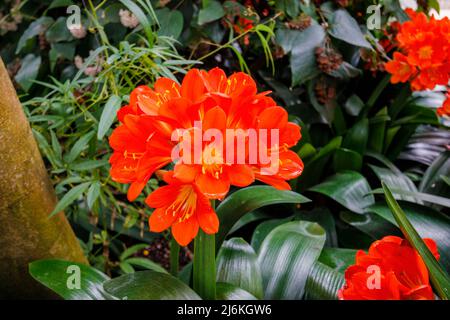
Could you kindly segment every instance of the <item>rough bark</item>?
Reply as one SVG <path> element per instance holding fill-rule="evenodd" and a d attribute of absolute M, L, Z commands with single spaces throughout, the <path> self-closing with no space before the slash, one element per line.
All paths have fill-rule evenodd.
<path fill-rule="evenodd" d="M 50 291 L 32 279 L 28 272 L 28 263 L 37 259 L 52 258 L 59 258 L 78 262 L 87 263 L 77 239 L 66 218 L 62 212 L 49 219 L 49 215 L 55 206 L 57 200 L 32 132 L 2 60 L 0 59 L 0 298 L 13 299 L 25 299 L 48 298 L 54 296 Z"/>

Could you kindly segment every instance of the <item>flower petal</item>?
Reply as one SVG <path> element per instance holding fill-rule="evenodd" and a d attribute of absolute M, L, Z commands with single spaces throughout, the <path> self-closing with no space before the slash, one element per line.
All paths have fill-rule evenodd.
<path fill-rule="evenodd" d="M 172 233 L 174 237 L 178 244 L 182 246 L 186 246 L 194 239 L 198 232 L 199 226 L 197 220 L 194 216 L 181 222 L 176 223 L 172 225 Z"/>
<path fill-rule="evenodd" d="M 177 217 L 165 212 L 165 208 L 156 208 L 150 216 L 149 221 L 149 227 L 151 232 L 161 232 L 165 230 L 170 227 Z"/>

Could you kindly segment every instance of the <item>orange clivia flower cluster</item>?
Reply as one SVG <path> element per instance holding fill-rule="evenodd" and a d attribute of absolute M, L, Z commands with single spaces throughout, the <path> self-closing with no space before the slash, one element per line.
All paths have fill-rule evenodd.
<path fill-rule="evenodd" d="M 359 250 L 356 255 L 356 263 L 347 269 L 345 275 L 346 283 L 343 288 L 339 290 L 338 295 L 341 300 L 434 300 L 434 295 L 429 282 L 429 273 L 423 260 L 416 250 L 404 239 L 394 236 L 387 236 L 382 239 L 374 242 L 370 247 L 368 253 Z M 439 255 L 436 244 L 432 239 L 424 239 L 425 243 L 436 258 L 439 259 Z"/>
<path fill-rule="evenodd" d="M 244 187 L 258 180 L 280 189 L 291 189 L 286 181 L 298 177 L 303 169 L 303 163 L 296 153 L 290 150 L 301 138 L 300 127 L 288 121 L 288 113 L 268 96 L 268 92 L 258 93 L 255 81 L 245 73 L 236 73 L 228 77 L 219 67 L 208 71 L 193 69 L 186 74 L 181 85 L 169 78 L 161 78 L 156 81 L 153 88 L 141 85 L 131 92 L 129 104 L 118 111 L 118 118 L 121 123 L 113 132 L 109 141 L 114 152 L 110 159 L 112 180 L 130 184 L 127 197 L 131 202 L 138 197 L 152 175 L 172 162 L 176 163 L 173 169 L 164 173 L 163 179 L 167 184 L 147 196 L 146 203 L 154 209 L 149 221 L 151 231 L 160 232 L 171 227 L 173 236 L 180 245 L 187 245 L 197 234 L 199 227 L 207 234 L 217 233 L 219 225 L 218 219 L 210 203 L 210 199 L 224 199 L 231 186 Z M 277 129 L 279 140 L 275 146 L 262 143 L 258 138 L 258 149 L 264 149 L 269 156 L 275 155 L 277 170 L 269 174 L 272 163 L 260 161 L 248 162 L 252 147 L 247 132 L 253 129 Z M 174 134 L 182 137 L 182 141 L 199 134 L 205 134 L 210 129 L 224 137 L 223 145 L 213 139 L 200 143 L 200 153 L 190 155 L 191 149 L 184 150 L 181 158 L 173 159 L 173 153 L 179 142 L 173 140 Z M 242 146 L 231 158 L 222 146 Z M 230 137 L 225 133 L 230 129 L 236 130 L 236 135 Z M 185 156 L 197 158 L 192 162 L 185 162 Z M 245 159 L 240 163 L 236 158 Z"/>
<path fill-rule="evenodd" d="M 450 20 L 446 17 L 440 20 L 438 20 L 433 17 L 428 17 L 422 12 L 416 12 L 410 9 L 406 9 L 411 20 L 402 23 L 396 38 L 399 51 L 395 52 L 393 56 L 393 60 L 386 63 L 385 68 L 388 72 L 392 74 L 391 83 L 405 82 L 410 81 L 412 90 L 416 91 L 432 89 L 439 85 L 447 86 L 450 79 Z M 441 116 L 445 114 L 450 115 L 442 106 L 438 111 Z"/>

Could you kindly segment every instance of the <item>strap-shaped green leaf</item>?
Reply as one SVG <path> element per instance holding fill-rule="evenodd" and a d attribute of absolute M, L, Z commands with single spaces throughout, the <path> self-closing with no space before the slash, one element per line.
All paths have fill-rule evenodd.
<path fill-rule="evenodd" d="M 34 261 L 29 264 L 29 271 L 32 277 L 42 284 L 49 288 L 66 300 L 104 300 L 115 299 L 113 295 L 108 294 L 103 288 L 103 283 L 111 278 L 94 268 L 83 264 L 67 261 L 55 259 L 47 259 Z"/>
<path fill-rule="evenodd" d="M 105 291 L 121 299 L 132 300 L 199 300 L 200 298 L 194 291 L 185 284 L 176 278 L 168 274 L 154 271 L 142 271 L 124 275 L 114 279 L 105 282 L 103 286 Z"/>
<path fill-rule="evenodd" d="M 247 213 L 255 210 L 264 206 L 283 203 L 294 203 L 292 204 L 309 202 L 310 200 L 300 194 L 290 191 L 278 190 L 270 186 L 252 186 L 237 191 L 232 194 L 223 201 L 218 207 L 216 211 L 220 221 L 220 229 L 216 236 L 216 250 L 219 249 L 226 236 L 233 226 L 241 217 Z"/>
<path fill-rule="evenodd" d="M 263 280 L 265 299 L 300 299 L 304 296 L 306 282 L 310 271 L 313 265 L 319 256 L 325 242 L 326 234 L 324 230 L 316 223 L 301 221 L 292 221 L 279 226 L 270 232 L 263 242 L 258 252 L 258 260 L 260 264 Z"/>
<path fill-rule="evenodd" d="M 224 242 L 218 254 L 217 261 L 217 275 L 216 273 L 217 282 L 222 282 L 231 284 L 245 290 L 260 299 L 263 297 L 262 280 L 261 273 L 256 254 L 252 247 L 242 238 L 233 238 Z"/>

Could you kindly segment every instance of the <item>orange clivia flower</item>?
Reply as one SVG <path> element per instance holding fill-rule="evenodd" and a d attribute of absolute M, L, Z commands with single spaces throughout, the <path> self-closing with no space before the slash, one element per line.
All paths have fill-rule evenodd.
<path fill-rule="evenodd" d="M 210 234 L 217 233 L 219 226 L 219 220 L 209 201 L 196 185 L 191 183 L 185 183 L 173 177 L 173 172 L 169 171 L 164 174 L 164 180 L 168 185 L 161 187 L 154 191 L 146 198 L 146 202 L 150 207 L 155 208 L 149 219 L 150 231 L 157 232 L 161 232 L 171 227 L 173 236 L 180 245 L 185 246 L 191 242 L 197 234 L 200 227 L 205 233 Z"/>
<path fill-rule="evenodd" d="M 181 85 L 170 79 L 161 78 L 156 81 L 153 88 L 139 85 L 130 95 L 130 103 L 118 111 L 118 118 L 121 123 L 113 132 L 110 138 L 110 144 L 114 152 L 110 159 L 112 180 L 122 183 L 129 183 L 128 198 L 131 201 L 137 198 L 152 175 L 170 163 L 174 163 L 173 171 L 163 179 L 169 184 L 152 193 L 146 202 L 153 208 L 165 208 L 166 213 L 172 210 L 171 214 L 164 214 L 162 209 L 154 212 L 149 223 L 152 231 L 161 231 L 171 226 L 175 237 L 179 243 L 185 245 L 196 235 L 199 226 L 207 233 L 218 232 L 216 223 L 207 225 L 203 218 L 209 207 L 204 203 L 206 199 L 224 199 L 231 186 L 246 187 L 258 179 L 279 189 L 291 189 L 286 181 L 297 177 L 303 172 L 303 163 L 297 154 L 289 149 L 297 144 L 301 137 L 300 126 L 288 121 L 287 112 L 268 96 L 269 92 L 258 93 L 256 83 L 250 76 L 240 72 L 227 77 L 223 70 L 215 68 L 209 71 L 192 69 L 185 75 Z M 157 202 L 155 197 L 163 196 L 164 189 L 174 192 L 173 197 L 165 197 L 165 203 Z M 193 198 L 202 199 L 201 203 L 195 202 Z"/>
<path fill-rule="evenodd" d="M 387 236 L 382 239 L 374 242 L 370 247 L 368 253 L 361 250 L 356 253 L 355 265 L 350 266 L 345 273 L 346 284 L 338 293 L 339 298 L 343 300 L 434 300 L 434 295 L 430 284 L 428 271 L 423 260 L 416 250 L 404 239 L 394 236 Z M 425 243 L 437 259 L 439 259 L 439 255 L 436 244 L 432 239 L 424 239 Z"/>
<path fill-rule="evenodd" d="M 439 116 L 449 116 L 450 118 L 450 88 L 447 92 L 446 96 L 446 100 L 444 101 L 442 106 L 437 109 L 437 112 Z"/>
<path fill-rule="evenodd" d="M 440 20 L 433 17 L 428 17 L 424 12 L 416 12 L 408 8 L 406 11 L 411 20 L 405 22 L 400 25 L 396 38 L 399 51 L 395 52 L 392 60 L 385 64 L 385 69 L 392 74 L 391 83 L 406 82 L 410 82 L 412 90 L 419 91 L 433 89 L 438 85 L 448 86 L 450 78 L 450 20 L 446 17 Z M 440 111 L 439 115 L 444 114 Z"/>
<path fill-rule="evenodd" d="M 128 190 L 128 198 L 131 202 L 137 198 L 154 172 L 173 161 L 170 156 L 173 144 L 170 140 L 170 134 L 168 137 L 163 135 L 159 127 L 165 124 L 159 118 L 143 115 L 125 114 L 122 119 L 123 123 L 115 129 L 109 139 L 110 145 L 114 152 L 109 161 L 111 165 L 110 173 L 114 181 L 131 184 Z"/>
<path fill-rule="evenodd" d="M 409 63 L 406 56 L 401 53 L 395 51 L 394 56 L 394 60 L 390 61 L 385 64 L 385 68 L 388 72 L 392 74 L 391 81 L 393 83 L 405 82 L 409 80 L 416 72 L 416 68 Z"/>

